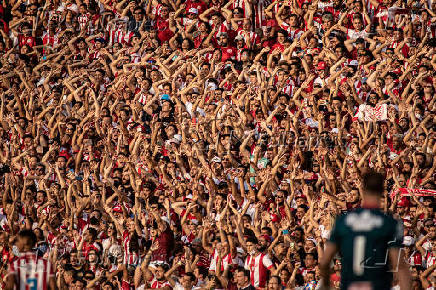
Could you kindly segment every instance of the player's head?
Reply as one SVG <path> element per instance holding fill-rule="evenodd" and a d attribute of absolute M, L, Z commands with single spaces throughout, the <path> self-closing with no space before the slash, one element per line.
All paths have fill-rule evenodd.
<path fill-rule="evenodd" d="M 364 195 L 366 195 L 380 197 L 383 195 L 384 189 L 384 181 L 385 179 L 383 174 L 375 172 L 376 171 L 369 171 L 363 175 L 363 183 Z"/>
<path fill-rule="evenodd" d="M 35 233 L 31 230 L 23 230 L 21 231 L 20 231 L 17 237 L 16 245 L 18 248 L 20 252 L 24 252 L 32 250 L 35 246 L 37 241 L 37 237 Z"/>

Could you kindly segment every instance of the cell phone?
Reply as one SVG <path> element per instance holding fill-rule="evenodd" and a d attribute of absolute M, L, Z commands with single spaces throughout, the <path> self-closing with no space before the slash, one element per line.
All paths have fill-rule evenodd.
<path fill-rule="evenodd" d="M 283 235 L 285 235 L 289 234 L 289 230 L 285 229 L 286 230 L 282 230 Z M 292 242 L 292 244 L 293 244 L 293 243 Z"/>

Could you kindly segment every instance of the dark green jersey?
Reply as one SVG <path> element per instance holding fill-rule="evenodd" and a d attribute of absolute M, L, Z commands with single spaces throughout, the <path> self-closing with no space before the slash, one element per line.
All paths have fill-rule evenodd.
<path fill-rule="evenodd" d="M 330 241 L 338 246 L 342 259 L 342 270 L 341 277 L 342 289 L 346 289 L 355 282 L 363 282 L 355 284 L 370 284 L 372 289 L 382 290 L 391 288 L 392 272 L 396 270 L 389 267 L 388 258 L 388 252 L 390 248 L 401 247 L 403 240 L 403 228 L 402 223 L 379 210 L 359 208 L 338 217 L 332 230 Z"/>

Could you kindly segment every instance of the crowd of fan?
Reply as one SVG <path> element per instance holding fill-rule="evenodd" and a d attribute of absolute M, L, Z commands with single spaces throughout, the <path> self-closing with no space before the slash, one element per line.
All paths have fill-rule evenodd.
<path fill-rule="evenodd" d="M 370 168 L 387 174 L 384 210 L 404 221 L 404 250 L 413 273 L 413 289 L 436 289 L 436 237 L 434 203 L 436 156 L 436 71 L 436 1 L 294 0 L 209 0 L 147 0 L 106 0 L 14 0 L 1 2 L 0 80 L 1 84 L 0 133 L 0 226 L 1 276 L 6 277 L 9 263 L 20 254 L 14 244 L 18 231 L 31 228 L 37 235 L 37 253 L 52 261 L 59 289 L 315 289 L 320 283 L 318 263 L 335 217 L 361 204 L 361 173 Z M 340 287 L 340 258 L 333 265 L 332 285 Z"/>

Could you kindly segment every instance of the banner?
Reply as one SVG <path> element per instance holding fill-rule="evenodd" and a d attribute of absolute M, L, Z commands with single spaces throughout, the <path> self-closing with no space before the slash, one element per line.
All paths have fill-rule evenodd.
<path fill-rule="evenodd" d="M 394 191 L 390 194 L 391 198 L 393 198 L 398 194 L 400 194 L 400 196 L 410 196 L 414 195 L 418 197 L 427 196 L 435 196 L 436 194 L 436 190 L 424 189 L 414 189 L 404 188 L 400 188 Z"/>
<path fill-rule="evenodd" d="M 359 107 L 357 112 L 353 118 L 353 121 L 359 120 L 360 121 L 382 121 L 387 120 L 388 116 L 388 105 L 386 104 L 378 105 L 374 107 L 366 104 L 361 104 Z"/>
<path fill-rule="evenodd" d="M 411 9 L 398 7 L 390 7 L 388 10 L 388 19 L 390 26 L 394 26 L 392 25 L 395 24 L 395 16 L 398 15 L 411 15 L 412 13 Z"/>

